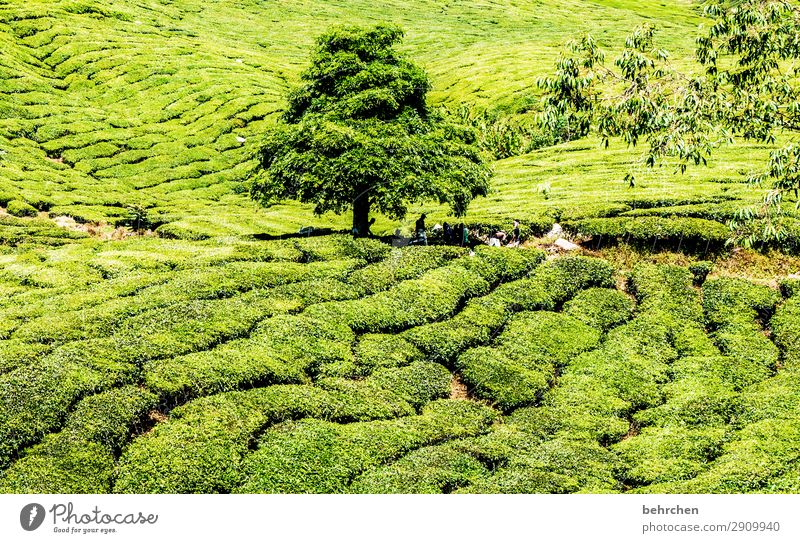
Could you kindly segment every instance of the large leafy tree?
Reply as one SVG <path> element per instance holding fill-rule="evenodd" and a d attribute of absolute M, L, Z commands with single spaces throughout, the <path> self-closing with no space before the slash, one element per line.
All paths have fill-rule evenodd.
<path fill-rule="evenodd" d="M 654 166 L 666 158 L 674 160 L 682 173 L 690 165 L 705 164 L 719 144 L 733 142 L 734 137 L 774 144 L 778 133 L 793 135 L 800 131 L 800 78 L 795 63 L 800 57 L 800 6 L 796 0 L 725 0 L 705 2 L 704 13 L 712 21 L 705 34 L 698 37 L 696 56 L 699 68 L 689 73 L 680 73 L 670 67 L 668 53 L 654 45 L 654 27 L 647 25 L 637 28 L 626 41 L 623 52 L 610 67 L 604 62 L 605 56 L 591 36 L 572 43 L 559 60 L 555 74 L 540 80 L 538 85 L 545 90 L 545 109 L 541 117 L 543 124 L 551 125 L 561 118 L 569 119 L 583 134 L 593 125 L 607 146 L 610 138 L 619 138 L 633 146 L 643 139 L 648 145 L 642 159 L 647 166 Z M 783 233 L 781 222 L 785 204 L 793 198 L 795 207 L 800 186 L 800 146 L 792 141 L 780 149 L 776 147 L 763 171 L 750 179 L 753 183 L 767 185 L 762 205 L 744 209 L 732 223 L 735 238 L 748 245 L 760 240 L 781 240 Z M 636 181 L 631 171 L 625 178 L 632 184 Z"/>
<path fill-rule="evenodd" d="M 311 65 L 302 75 L 302 84 L 289 94 L 287 108 L 281 122 L 267 137 L 260 151 L 260 169 L 251 186 L 251 196 L 268 205 L 287 198 L 315 204 L 314 213 L 353 211 L 353 228 L 363 234 L 368 230 L 369 215 L 374 209 L 395 219 L 404 217 L 411 202 L 434 201 L 450 205 L 456 215 L 462 215 L 473 198 L 488 192 L 490 173 L 476 145 L 476 138 L 471 129 L 429 108 L 425 98 L 431 84 L 424 71 L 401 55 L 395 48 L 402 38 L 403 32 L 394 25 L 379 25 L 371 28 L 351 27 L 334 28 L 318 38 Z"/>

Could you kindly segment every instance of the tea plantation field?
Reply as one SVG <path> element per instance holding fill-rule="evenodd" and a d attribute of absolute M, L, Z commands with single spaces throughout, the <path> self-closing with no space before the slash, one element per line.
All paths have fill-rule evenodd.
<path fill-rule="evenodd" d="M 517 217 L 531 243 L 519 248 L 392 247 L 384 241 L 343 236 L 351 217 L 312 214 L 310 207 L 289 202 L 263 210 L 244 194 L 261 136 L 277 121 L 288 89 L 297 83 L 315 37 L 335 23 L 397 22 L 408 32 L 402 48 L 432 76 L 432 104 L 492 113 L 529 127 L 538 104 L 535 79 L 550 72 L 565 40 L 589 30 L 612 51 L 638 22 L 655 22 L 676 66 L 689 66 L 700 16 L 696 4 L 683 0 L 364 1 L 0 0 L 0 493 L 800 493 L 800 280 L 785 277 L 799 267 L 800 214 L 788 219 L 784 253 L 731 252 L 726 221 L 762 194 L 744 181 L 768 157 L 768 146 L 742 145 L 721 149 L 710 165 L 676 177 L 670 166 L 639 171 L 634 189 L 622 180 L 639 153 L 616 145 L 603 152 L 594 137 L 517 153 L 494 162 L 493 194 L 473 201 L 465 222 L 477 229 L 508 226 Z M 556 223 L 594 243 L 574 256 L 553 256 L 532 239 Z M 403 222 L 379 217 L 373 232 L 408 231 L 416 215 Z M 431 224 L 450 219 L 438 205 L 421 205 Z M 309 224 L 335 233 L 299 238 L 297 230 Z M 117 226 L 155 231 L 144 235 L 108 235 Z M 592 252 L 605 239 L 619 244 Z M 717 260 L 711 275 L 704 259 Z"/>
<path fill-rule="evenodd" d="M 617 51 L 633 27 L 647 20 L 660 26 L 660 44 L 670 51 L 675 66 L 689 66 L 700 19 L 698 7 L 687 1 L 592 0 L 496 2 L 406 0 L 381 2 L 217 1 L 200 4 L 186 1 L 2 0 L 0 12 L 0 206 L 17 215 L 42 212 L 88 222 L 131 225 L 129 206 L 145 210 L 144 224 L 170 237 L 198 239 L 229 235 L 293 232 L 305 225 L 345 229 L 349 218 L 330 215 L 315 218 L 308 207 L 292 203 L 261 210 L 243 194 L 243 184 L 254 167 L 253 152 L 283 106 L 286 93 L 306 66 L 314 38 L 331 25 L 344 22 L 369 24 L 389 19 L 407 30 L 403 50 L 432 75 L 432 105 L 495 111 L 529 125 L 538 105 L 537 77 L 553 72 L 555 60 L 567 39 L 591 30 L 604 48 Z M 622 180 L 639 156 L 638 150 L 617 147 L 602 153 L 599 142 L 590 138 L 495 162 L 494 195 L 474 202 L 467 220 L 474 224 L 497 223 L 517 217 L 540 231 L 561 220 L 574 234 L 638 238 L 700 236 L 717 243 L 725 234 L 724 223 L 738 209 L 757 200 L 762 192 L 743 183 L 762 163 L 769 149 L 753 145 L 722 149 L 710 165 L 676 177 L 671 167 L 639 172 L 637 188 L 632 189 Z M 374 232 L 391 234 L 399 224 L 379 217 Z M 440 215 L 446 212 L 433 204 L 418 208 Z M 800 228 L 792 221 L 792 245 L 800 236 Z"/>
<path fill-rule="evenodd" d="M 262 493 L 333 493 L 796 492 L 800 490 L 800 282 L 786 280 L 780 290 L 735 278 L 704 279 L 703 270 L 643 263 L 622 276 L 605 260 L 580 256 L 547 259 L 541 250 L 477 247 L 475 252 L 448 246 L 392 248 L 378 241 L 327 236 L 283 241 L 193 242 L 149 238 L 112 242 L 85 240 L 5 258 L 0 319 L 0 486 L 3 493 Z"/>

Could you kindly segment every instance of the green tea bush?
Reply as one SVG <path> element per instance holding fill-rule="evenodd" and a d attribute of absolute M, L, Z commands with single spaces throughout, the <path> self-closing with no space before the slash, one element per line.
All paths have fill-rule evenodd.
<path fill-rule="evenodd" d="M 397 367 L 406 365 L 423 359 L 423 353 L 410 342 L 399 335 L 391 334 L 365 334 L 359 337 L 354 350 L 356 366 L 355 375 L 362 376 L 370 374 L 376 369 L 386 367 Z"/>
<path fill-rule="evenodd" d="M 221 342 L 245 335 L 271 311 L 268 302 L 244 299 L 200 301 L 174 305 L 129 319 L 121 330 L 112 337 L 68 343 L 57 348 L 37 365 L 20 368 L 0 376 L 0 435 L 3 439 L 0 448 L 0 466 L 10 453 L 58 426 L 70 404 L 90 391 L 97 391 L 132 382 L 139 374 L 143 361 L 172 357 L 209 348 Z"/>
<path fill-rule="evenodd" d="M 800 419 L 800 376 L 796 367 L 783 369 L 775 376 L 750 386 L 742 392 L 741 405 L 742 414 L 737 422 L 742 424 L 755 422 L 765 419 Z"/>
<path fill-rule="evenodd" d="M 212 237 L 209 233 L 182 226 L 172 223 L 168 223 L 160 226 L 155 230 L 156 234 L 167 239 L 176 239 L 194 241 L 200 241 L 208 239 Z"/>
<path fill-rule="evenodd" d="M 0 374 L 7 372 L 21 366 L 25 366 L 37 360 L 50 351 L 50 347 L 45 345 L 28 343 L 18 340 L 0 340 Z"/>
<path fill-rule="evenodd" d="M 13 193 L 0 190 L 0 206 L 5 207 L 12 201 L 19 200 L 19 196 Z"/>
<path fill-rule="evenodd" d="M 721 329 L 728 331 L 740 331 L 746 332 L 760 329 L 756 323 L 758 319 L 768 321 L 780 299 L 780 293 L 766 286 L 755 284 L 745 280 L 736 278 L 720 278 L 704 283 L 703 288 L 703 304 L 708 325 L 712 330 Z"/>
<path fill-rule="evenodd" d="M 571 317 L 562 314 L 543 311 L 537 312 L 524 312 L 514 315 L 509 324 L 496 341 L 496 346 L 510 356 L 518 360 L 538 360 L 559 367 L 563 366 L 580 353 L 593 348 L 599 343 L 600 337 L 599 331 L 590 327 Z"/>
<path fill-rule="evenodd" d="M 783 474 L 772 477 L 766 481 L 764 488 L 764 493 L 796 494 L 800 493 L 800 469 L 796 463 Z"/>
<path fill-rule="evenodd" d="M 493 411 L 477 403 L 460 400 L 441 400 L 427 405 L 421 415 L 391 420 L 338 425 L 333 423 L 310 419 L 287 423 L 270 429 L 260 438 L 258 450 L 246 458 L 244 467 L 245 479 L 236 492 L 255 493 L 324 493 L 345 492 L 351 480 L 365 470 L 378 466 L 420 447 L 444 440 L 484 433 L 496 416 Z"/>
<path fill-rule="evenodd" d="M 716 204 L 737 199 L 733 195 L 714 194 L 712 195 L 688 195 L 684 196 L 664 195 L 645 197 L 639 196 L 635 196 L 625 199 L 625 203 L 637 210 L 652 209 L 667 209 L 673 207 L 692 205 L 703 205 Z"/>
<path fill-rule="evenodd" d="M 183 401 L 188 398 L 247 387 L 286 383 L 300 383 L 308 381 L 308 375 L 324 364 L 352 360 L 350 345 L 354 338 L 349 328 L 334 322 L 322 322 L 301 316 L 280 316 L 264 321 L 251 337 L 226 343 L 212 350 L 190 354 L 172 359 L 149 362 L 144 365 L 145 382 L 150 389 L 156 391 L 164 398 L 173 401 Z"/>
<path fill-rule="evenodd" d="M 528 465 L 543 465 L 545 469 L 551 472 L 577 480 L 579 487 L 578 493 L 616 493 L 622 490 L 620 483 L 616 480 L 615 475 L 619 470 L 619 462 L 615 454 L 600 444 L 591 440 L 576 439 L 568 435 L 559 435 L 556 439 L 548 441 L 537 447 L 524 463 Z"/>
<path fill-rule="evenodd" d="M 506 464 L 494 471 L 490 475 L 467 486 L 457 489 L 457 493 L 524 493 L 528 494 L 539 493 L 551 494 L 580 492 L 591 493 L 613 493 L 621 491 L 621 486 L 614 477 L 619 468 L 617 458 L 612 452 L 593 441 L 563 435 L 551 440 L 528 447 L 519 454 L 515 454 Z"/>
<path fill-rule="evenodd" d="M 493 472 L 503 465 L 507 465 L 512 458 L 526 452 L 541 442 L 529 434 L 506 422 L 502 424 L 494 424 L 487 432 L 477 436 L 454 440 L 446 444 L 466 453 L 474 457 Z"/>
<path fill-rule="evenodd" d="M 207 349 L 219 343 L 248 335 L 258 322 L 280 311 L 280 302 L 262 297 L 257 295 L 218 300 L 202 300 L 179 303 L 146 312 L 127 319 L 112 338 L 129 346 L 131 359 L 140 361 L 171 357 Z"/>
<path fill-rule="evenodd" d="M 262 351 L 262 346 L 256 341 L 236 340 L 226 344 L 223 348 L 205 352 L 195 353 L 176 358 L 146 364 L 144 368 L 146 386 L 173 402 L 179 402 L 191 397 L 229 390 L 233 390 L 241 386 L 251 386 L 255 384 L 297 383 L 307 379 L 302 367 L 299 368 Z"/>
<path fill-rule="evenodd" d="M 355 299 L 359 297 L 359 292 L 354 286 L 337 279 L 318 279 L 314 280 L 295 282 L 275 287 L 262 294 L 267 297 L 277 300 L 282 300 L 290 304 L 299 304 L 304 307 L 319 303 Z"/>
<path fill-rule="evenodd" d="M 156 396 L 135 386 L 128 386 L 85 398 L 68 417 L 64 430 L 60 433 L 47 435 L 42 442 L 22 452 L 21 457 L 0 477 L 0 488 L 7 492 L 23 493 L 109 493 L 115 469 L 114 459 L 123 445 L 130 439 L 131 433 L 147 412 L 156 407 Z"/>
<path fill-rule="evenodd" d="M 653 216 L 662 217 L 691 217 L 713 221 L 725 224 L 729 220 L 734 218 L 741 209 L 748 204 L 742 201 L 726 201 L 728 202 L 715 203 L 687 204 L 662 207 L 651 207 L 634 209 L 624 213 L 622 215 L 628 217 L 649 217 Z"/>
<path fill-rule="evenodd" d="M 575 478 L 552 472 L 545 467 L 540 465 L 515 464 L 511 466 L 502 467 L 493 472 L 490 476 L 474 481 L 469 485 L 457 489 L 454 493 L 459 494 L 562 494 L 575 493 L 581 490 L 580 482 Z"/>
<path fill-rule="evenodd" d="M 0 227 L 0 246 L 5 246 L 28 249 L 33 248 L 41 249 L 43 247 L 58 247 L 68 245 L 74 240 L 90 237 L 86 233 L 73 231 L 52 227 L 44 228 L 40 227 L 18 228 L 12 228 Z M 40 284 L 29 277 L 25 279 L 25 284 L 29 286 L 52 286 L 47 284 Z M 73 279 L 82 280 L 80 276 L 71 278 Z"/>
<path fill-rule="evenodd" d="M 316 383 L 319 388 L 327 392 L 326 396 L 320 398 L 319 407 L 322 411 L 320 418 L 340 421 L 369 421 L 381 419 L 388 419 L 415 414 L 415 409 L 408 400 L 417 403 L 423 404 L 441 396 L 441 392 L 434 390 L 430 384 L 426 390 L 419 388 L 411 392 L 410 387 L 424 387 L 424 383 L 417 382 L 411 383 L 405 391 L 396 391 L 386 387 L 375 378 L 358 381 L 341 378 L 323 378 Z M 423 371 L 417 373 L 430 376 L 431 372 L 429 367 L 427 372 Z M 395 373 L 392 369 L 387 373 Z"/>
<path fill-rule="evenodd" d="M 241 459 L 248 451 L 248 445 L 253 435 L 273 418 L 277 420 L 297 414 L 320 414 L 319 397 L 325 395 L 324 391 L 310 387 L 286 385 L 243 392 L 231 392 L 199 399 L 174 410 L 168 421 L 155 426 L 152 432 L 133 440 L 120 459 L 114 493 L 207 493 L 228 491 L 238 483 Z"/>
<path fill-rule="evenodd" d="M 800 366 L 800 297 L 795 296 L 786 301 L 776 312 L 770 322 L 775 343 L 779 347 L 784 365 L 794 367 Z"/>
<path fill-rule="evenodd" d="M 547 312 L 523 312 L 514 316 L 493 347 L 479 347 L 467 351 L 458 358 L 456 365 L 466 382 L 478 397 L 492 400 L 500 408 L 505 411 L 534 402 L 550 384 L 555 375 L 556 368 L 565 365 L 572 357 L 597 345 L 600 338 L 600 332 L 569 316 Z"/>
<path fill-rule="evenodd" d="M 723 454 L 714 461 L 709 470 L 677 487 L 675 491 L 686 493 L 737 493 L 766 492 L 770 483 L 784 474 L 800 460 L 800 425 L 797 420 L 766 419 L 749 425 L 738 432 L 724 447 Z"/>
<path fill-rule="evenodd" d="M 37 211 L 48 211 L 54 206 L 54 202 L 48 198 L 41 195 L 35 195 L 27 196 L 26 194 L 26 202 Z"/>
<path fill-rule="evenodd" d="M 600 285 L 613 284 L 613 268 L 601 261 L 579 257 L 554 260 L 535 269 L 531 278 L 504 283 L 488 295 L 470 300 L 461 313 L 447 321 L 420 326 L 404 332 L 402 336 L 421 350 L 428 358 L 446 364 L 453 364 L 459 354 L 468 348 L 487 343 L 494 332 L 502 327 L 513 311 L 551 309 L 582 289 Z M 517 387 L 525 398 L 535 397 L 535 391 L 542 387 L 531 390 L 521 384 Z M 470 365 L 476 372 L 478 367 L 476 362 Z M 494 366 L 488 366 L 483 370 L 488 371 L 490 367 L 500 370 Z"/>
<path fill-rule="evenodd" d="M 667 426 L 665 427 L 645 427 L 637 434 L 614 445 L 613 449 L 619 456 L 623 467 L 620 478 L 630 485 L 637 486 L 691 479 L 708 468 L 708 462 L 719 455 L 728 433 L 724 427 L 709 426 L 698 428 L 679 426 Z"/>
<path fill-rule="evenodd" d="M 98 443 L 114 453 L 118 453 L 131 437 L 131 433 L 149 412 L 157 407 L 157 396 L 136 386 L 128 385 L 87 397 L 80 401 L 67 418 L 63 433 L 70 435 L 76 441 L 80 440 Z"/>
<path fill-rule="evenodd" d="M 458 358 L 456 366 L 472 393 L 480 398 L 490 400 L 501 410 L 508 411 L 520 406 L 534 403 L 549 386 L 554 376 L 554 369 L 542 363 L 538 365 L 534 363 L 522 364 L 504 353 L 488 347 L 478 347 L 467 351 Z"/>
<path fill-rule="evenodd" d="M 0 226 L 7 227 L 11 227 L 21 229 L 29 228 L 32 226 L 44 227 L 53 226 L 50 221 L 37 218 L 35 219 L 25 219 L 9 215 L 5 216 L 0 216 Z"/>
<path fill-rule="evenodd" d="M 419 279 L 402 282 L 390 290 L 357 300 L 317 304 L 306 311 L 307 315 L 316 318 L 341 322 L 349 326 L 356 332 L 391 332 L 443 318 L 453 313 L 462 300 L 483 294 L 489 289 L 488 283 L 478 275 L 455 264 L 428 272 Z"/>
<path fill-rule="evenodd" d="M 635 269 L 631 283 L 640 302 L 640 311 L 634 319 L 610 330 L 599 347 L 572 358 L 558 379 L 558 386 L 546 391 L 541 401 L 542 407 L 517 410 L 508 421 L 529 435 L 535 442 L 555 443 L 563 437 L 599 446 L 617 442 L 630 431 L 629 418 L 661 406 L 664 400 L 663 386 L 669 381 L 671 365 L 681 356 L 680 351 L 689 352 L 711 348 L 697 319 L 702 319 L 702 311 L 697 294 L 691 287 L 691 276 L 684 270 L 665 267 L 646 266 Z M 620 490 L 607 477 L 579 483 L 571 474 L 563 472 L 563 489 L 604 492 L 612 492 Z M 619 467 L 607 467 L 613 476 Z M 513 448 L 509 462 L 515 462 Z M 607 465 L 614 466 L 616 461 L 611 459 Z"/>
<path fill-rule="evenodd" d="M 578 235 L 591 236 L 599 238 L 622 239 L 635 243 L 651 243 L 660 241 L 681 246 L 689 246 L 700 247 L 708 244 L 717 247 L 723 246 L 730 236 L 730 230 L 724 225 L 717 221 L 694 218 L 629 217 L 588 219 L 572 222 L 565 222 L 562 226 Z"/>
<path fill-rule="evenodd" d="M 521 278 L 526 274 L 544 261 L 545 253 L 541 251 L 532 249 L 522 249 L 511 251 L 505 248 L 480 245 L 474 249 L 475 256 L 463 259 L 458 263 L 467 269 L 477 273 L 492 285 L 496 285 L 502 281 L 507 281 Z"/>
<path fill-rule="evenodd" d="M 502 305 L 508 311 L 554 310 L 570 298 L 582 290 L 593 287 L 613 287 L 614 268 L 606 262 L 599 259 L 580 257 L 565 257 L 550 261 L 534 269 L 527 278 L 502 284 L 492 293 L 491 297 L 486 297 L 486 307 L 493 312 Z"/>
<path fill-rule="evenodd" d="M 729 356 L 718 356 L 709 356 L 684 357 L 672 364 L 671 373 L 674 380 L 696 377 L 708 381 L 717 381 L 731 388 L 736 391 L 740 391 L 751 385 L 762 381 L 771 375 L 771 372 L 765 364 L 749 363 L 742 359 Z"/>
<path fill-rule="evenodd" d="M 554 211 L 555 216 L 559 221 L 563 221 L 568 223 L 584 219 L 614 217 L 632 209 L 629 205 L 622 203 L 612 203 L 598 202 L 594 203 L 582 202 L 579 204 L 567 205 L 559 204 Z"/>
<path fill-rule="evenodd" d="M 720 355 L 720 351 L 717 345 L 707 333 L 704 327 L 698 323 L 692 322 L 686 322 L 681 326 L 680 321 L 676 322 L 673 320 L 671 324 L 677 328 L 677 333 L 673 335 L 672 340 L 673 347 L 679 357 L 691 357 L 695 356 L 704 357 L 715 357 Z"/>
<path fill-rule="evenodd" d="M 522 432 L 530 444 L 542 443 L 554 437 L 563 430 L 568 422 L 569 412 L 561 412 L 552 406 L 539 405 L 517 409 L 505 418 L 506 425 L 516 433 Z M 552 389 L 548 394 L 553 393 Z"/>
<path fill-rule="evenodd" d="M 677 319 L 673 314 L 657 309 L 652 309 L 653 304 L 649 297 L 666 296 L 667 285 L 664 291 L 652 291 L 646 296 L 642 296 L 642 307 L 650 307 L 651 309 L 641 312 L 635 319 L 610 331 L 605 341 L 595 350 L 576 357 L 566 371 L 570 373 L 594 376 L 613 388 L 622 400 L 633 404 L 635 408 L 657 405 L 662 400 L 660 386 L 668 380 L 669 365 L 679 356 L 673 345 L 673 339 L 686 325 L 685 321 Z"/>
<path fill-rule="evenodd" d="M 20 200 L 12 200 L 7 203 L 6 210 L 10 215 L 18 217 L 33 217 L 38 214 L 37 209 L 25 202 Z"/>
<path fill-rule="evenodd" d="M 775 372 L 779 359 L 779 351 L 775 344 L 759 330 L 755 330 L 748 334 L 740 333 L 716 332 L 714 338 L 721 352 L 731 360 L 733 368 L 727 374 L 730 383 L 738 390 L 767 378 Z"/>
<path fill-rule="evenodd" d="M 133 300 L 125 299 L 115 299 L 85 310 L 75 311 L 44 315 L 31 320 L 18 327 L 13 334 L 14 338 L 22 341 L 52 344 L 58 341 L 71 341 L 107 335 L 111 334 L 116 327 L 127 318 L 162 304 L 168 304 L 167 300 L 158 303 L 137 305 Z"/>
<path fill-rule="evenodd" d="M 544 396 L 543 405 L 553 415 L 544 428 L 539 428 L 539 433 L 549 429 L 549 437 L 553 437 L 559 431 L 605 443 L 617 441 L 629 431 L 629 423 L 626 417 L 631 410 L 631 403 L 622 399 L 615 389 L 595 376 L 569 372 L 559 377 L 558 386 L 552 389 Z"/>
<path fill-rule="evenodd" d="M 580 256 L 576 257 L 565 257 L 554 260 L 543 266 L 536 268 L 530 277 L 546 287 L 552 292 L 551 296 L 554 303 L 558 305 L 585 289 L 592 287 L 613 288 L 615 284 L 614 279 L 615 268 L 605 260 Z"/>
<path fill-rule="evenodd" d="M 442 246 L 411 246 L 392 250 L 385 259 L 374 263 L 352 272 L 347 279 L 349 283 L 357 287 L 364 295 L 373 294 L 386 290 L 400 281 L 418 278 L 425 273 L 444 265 L 449 261 L 467 255 L 466 249 L 458 247 Z"/>
<path fill-rule="evenodd" d="M 424 447 L 413 452 L 388 465 L 370 469 L 355 478 L 348 490 L 350 493 L 367 494 L 433 494 L 448 493 L 455 489 L 469 484 L 488 475 L 487 469 L 476 459 L 452 446 L 446 444 L 437 446 Z"/>
<path fill-rule="evenodd" d="M 391 248 L 378 240 L 363 238 L 355 239 L 351 236 L 345 235 L 332 235 L 330 236 L 319 236 L 295 239 L 294 245 L 303 254 L 302 261 L 307 262 L 349 259 L 358 259 L 373 264 L 389 257 L 391 253 Z"/>
<path fill-rule="evenodd" d="M 115 473 L 114 458 L 110 451 L 98 443 L 90 442 L 78 442 L 64 438 L 59 434 L 53 434 L 48 436 L 40 443 L 28 449 L 20 459 L 0 477 L 0 491 L 9 494 L 13 493 L 26 494 L 34 493 L 59 494 L 102 494 L 110 492 L 113 478 Z"/>
<path fill-rule="evenodd" d="M 366 380 L 323 379 L 320 387 L 305 385 L 279 385 L 224 393 L 196 399 L 174 409 L 169 420 L 156 426 L 152 432 L 134 440 L 120 459 L 120 476 L 115 485 L 115 492 L 150 493 L 190 493 L 229 492 L 241 481 L 241 461 L 249 452 L 250 443 L 263 428 L 286 420 L 311 417 L 341 422 L 364 421 L 414 415 L 413 405 L 423 405 L 447 392 L 449 388 L 449 372 L 434 364 L 422 363 L 399 369 L 387 369 Z"/>
<path fill-rule="evenodd" d="M 665 402 L 661 405 L 638 412 L 633 417 L 640 426 L 652 425 L 663 426 L 675 425 L 716 426 L 730 424 L 741 412 L 741 399 L 731 386 L 719 380 L 714 380 L 692 375 L 664 385 Z"/>
<path fill-rule="evenodd" d="M 591 327 L 602 331 L 606 331 L 625 322 L 632 317 L 635 303 L 623 293 L 613 289 L 592 288 L 580 292 L 571 300 L 565 303 L 563 309 L 564 313 L 579 320 Z"/>
<path fill-rule="evenodd" d="M 628 285 L 631 293 L 635 295 L 640 305 L 640 311 L 657 310 L 673 313 L 693 322 L 703 323 L 703 310 L 696 292 L 692 287 L 692 274 L 685 268 L 666 265 L 639 264 L 634 268 L 629 277 Z"/>
<path fill-rule="evenodd" d="M 351 297 L 358 294 L 337 283 L 318 284 L 315 279 L 331 280 L 346 274 L 359 265 L 359 261 L 347 260 L 307 264 L 283 263 L 237 263 L 210 269 L 184 271 L 174 274 L 171 279 L 133 292 L 130 298 L 112 299 L 87 310 L 44 315 L 23 325 L 14 333 L 14 337 L 25 341 L 49 342 L 81 339 L 113 334 L 133 317 L 144 315 L 140 320 L 152 320 L 151 316 L 159 312 L 164 313 L 163 307 L 181 302 L 192 304 L 191 300 L 203 300 L 219 298 L 231 298 L 242 292 L 249 293 L 250 299 L 261 299 L 262 305 L 268 306 L 272 304 L 275 312 L 300 308 L 302 301 L 292 300 L 293 296 L 304 297 L 313 302 L 319 301 L 319 294 L 338 297 Z M 284 286 L 276 291 L 274 300 L 267 300 L 269 292 L 254 292 L 258 289 Z M 309 283 L 292 288 L 287 285 L 306 281 Z M 281 297 L 290 298 L 288 302 L 281 301 Z M 175 305 L 169 312 L 179 311 Z"/>
<path fill-rule="evenodd" d="M 571 363 L 569 369 L 571 373 L 593 376 L 609 385 L 621 399 L 632 404 L 635 408 L 656 405 L 662 400 L 660 385 L 667 381 L 668 366 L 670 350 L 668 348 L 660 357 L 650 357 L 642 353 L 642 342 L 630 337 L 631 329 L 623 327 L 614 330 L 613 336 L 597 350 L 576 357 Z M 656 346 L 652 343 L 648 348 Z"/>
<path fill-rule="evenodd" d="M 634 487 L 633 492 L 690 492 L 689 481 L 703 478 L 739 422 L 756 415 L 758 399 L 747 403 L 740 392 L 769 377 L 776 359 L 775 351 L 763 335 L 756 321 L 760 315 L 769 315 L 777 300 L 775 291 L 739 280 L 723 279 L 705 282 L 702 312 L 696 293 L 688 287 L 691 277 L 681 268 L 645 265 L 634 269 L 630 283 L 643 311 L 631 324 L 645 317 L 651 318 L 648 330 L 664 329 L 665 352 L 670 349 L 673 354 L 660 360 L 666 362 L 651 401 L 638 405 L 644 409 L 631 414 L 639 433 L 613 446 L 623 461 L 621 479 Z M 716 332 L 709 338 L 703 326 L 707 323 Z M 623 371 L 629 364 L 621 359 L 620 367 Z M 614 375 L 603 379 L 613 383 Z M 617 334 L 624 326 L 611 331 Z"/>
<path fill-rule="evenodd" d="M 103 378 L 99 386 L 106 387 L 117 386 L 130 383 L 137 378 L 140 361 L 149 357 L 153 350 L 153 346 L 137 338 L 105 337 L 66 343 L 55 348 L 43 361 L 61 364 L 78 364 L 84 368 L 97 372 Z"/>
<path fill-rule="evenodd" d="M 274 240 L 272 241 L 242 241 L 234 244 L 231 256 L 229 257 L 230 261 L 244 260 L 245 261 L 259 261 L 270 262 L 274 261 L 291 262 L 298 262 L 302 261 L 304 257 L 303 253 L 292 240 Z"/>
<path fill-rule="evenodd" d="M 722 278 L 707 282 L 703 287 L 704 303 L 707 325 L 710 329 L 715 331 L 712 337 L 724 355 L 730 357 L 736 367 L 732 371 L 724 371 L 728 381 L 738 390 L 746 386 L 767 378 L 775 369 L 778 362 L 778 349 L 762 332 L 760 322 L 767 322 L 780 298 L 779 293 L 768 287 L 751 283 L 742 279 Z"/>
<path fill-rule="evenodd" d="M 99 373 L 65 357 L 50 355 L 36 364 L 18 368 L 0 376 L 0 466 L 6 466 L 18 451 L 24 447 L 36 442 L 63 423 L 64 415 L 75 400 L 103 385 L 103 378 Z"/>
<path fill-rule="evenodd" d="M 85 264 L 76 261 L 48 263 L 44 264 L 40 262 L 32 261 L 25 262 L 25 256 L 20 256 L 17 262 L 22 266 L 6 266 L 3 275 L 23 286 L 42 289 L 55 288 L 84 288 L 89 285 L 96 284 L 104 279 L 102 274 L 97 270 Z M 31 256 L 31 252 L 23 252 L 27 257 Z"/>
<path fill-rule="evenodd" d="M 510 314 L 510 304 L 504 296 L 495 291 L 488 295 L 470 300 L 462 311 L 449 320 L 415 327 L 402 333 L 401 337 L 423 352 L 427 358 L 446 364 L 451 364 L 459 353 L 469 347 L 488 342 L 492 332 L 502 327 Z"/>
<path fill-rule="evenodd" d="M 374 374 L 371 379 L 380 388 L 391 391 L 417 409 L 434 399 L 447 397 L 450 393 L 451 377 L 449 370 L 439 364 L 431 362 L 416 362 L 401 368 L 383 370 Z"/>
<path fill-rule="evenodd" d="M 227 297 L 237 293 L 262 288 L 270 288 L 293 283 L 323 280 L 343 279 L 349 273 L 363 265 L 363 260 L 345 259 L 306 264 L 283 262 L 267 263 L 236 262 L 228 265 L 199 270 L 186 270 L 164 284 L 140 292 L 143 297 L 163 295 L 170 291 L 180 293 L 182 299 Z"/>

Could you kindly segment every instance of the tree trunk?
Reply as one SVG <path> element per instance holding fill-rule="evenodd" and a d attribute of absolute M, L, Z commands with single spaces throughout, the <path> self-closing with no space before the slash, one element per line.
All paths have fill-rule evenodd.
<path fill-rule="evenodd" d="M 369 214 L 371 205 L 369 199 L 369 194 L 365 191 L 360 191 L 358 196 L 353 203 L 353 231 L 356 236 L 363 237 L 367 235 L 369 226 Z"/>

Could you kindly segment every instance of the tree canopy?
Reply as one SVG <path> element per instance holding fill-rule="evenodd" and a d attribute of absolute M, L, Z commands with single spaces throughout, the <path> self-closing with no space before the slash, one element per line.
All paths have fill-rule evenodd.
<path fill-rule="evenodd" d="M 610 138 L 619 138 L 634 147 L 642 138 L 649 144 L 642 160 L 652 167 L 666 158 L 674 159 L 681 173 L 690 165 L 706 164 L 714 149 L 724 143 L 731 143 L 735 137 L 774 144 L 778 133 L 796 133 L 800 128 L 800 79 L 793 61 L 800 59 L 800 8 L 796 2 L 785 0 L 731 0 L 706 2 L 703 13 L 712 21 L 706 32 L 698 37 L 696 55 L 698 70 L 682 74 L 670 66 L 668 52 L 657 47 L 654 40 L 655 28 L 646 24 L 634 30 L 613 66 L 605 65 L 605 56 L 591 35 L 570 43 L 567 52 L 559 59 L 554 75 L 539 80 L 538 85 L 545 90 L 545 108 L 541 116 L 542 125 L 549 126 L 565 118 L 574 132 L 583 136 L 593 125 L 607 146 Z M 751 177 L 750 182 L 768 185 L 762 205 L 742 210 L 731 224 L 735 238 L 747 245 L 760 240 L 780 240 L 783 233 L 781 221 L 787 199 L 793 197 L 795 207 L 800 186 L 800 146 L 791 142 L 773 152 L 762 172 Z M 636 179 L 630 172 L 625 179 L 633 185 Z"/>
<path fill-rule="evenodd" d="M 435 201 L 450 205 L 456 215 L 463 215 L 472 198 L 487 194 L 491 173 L 476 145 L 476 136 L 472 129 L 429 107 L 425 97 L 432 86 L 425 72 L 394 49 L 404 35 L 398 26 L 381 24 L 371 28 L 337 27 L 319 37 L 309 67 L 301 76 L 302 84 L 288 94 L 288 104 L 282 120 L 266 137 L 259 154 L 261 169 L 251 185 L 251 196 L 267 205 L 289 198 L 313 204 L 315 213 L 353 211 L 353 228 L 362 234 L 367 231 L 370 211 L 376 210 L 395 219 L 403 218 L 412 202 Z"/>

